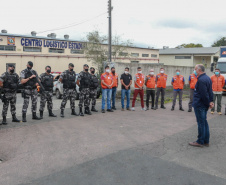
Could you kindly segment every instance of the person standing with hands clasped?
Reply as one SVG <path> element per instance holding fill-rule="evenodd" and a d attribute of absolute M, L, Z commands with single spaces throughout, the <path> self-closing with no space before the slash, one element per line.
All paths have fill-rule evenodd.
<path fill-rule="evenodd" d="M 154 109 L 155 92 L 156 80 L 156 76 L 154 74 L 154 69 L 151 69 L 150 72 L 151 73 L 147 76 L 146 77 L 145 84 L 147 88 L 146 93 L 147 97 L 146 98 L 146 105 L 148 111 L 149 109 L 149 100 L 151 95 L 152 100 L 152 104 L 151 109 Z"/>
<path fill-rule="evenodd" d="M 131 111 L 130 106 L 130 91 L 131 93 L 130 87 L 132 83 L 132 77 L 129 73 L 129 68 L 127 67 L 126 66 L 125 71 L 121 76 L 120 78 L 122 86 L 121 87 L 121 103 L 122 109 L 120 110 L 124 111 L 124 102 L 125 96 L 126 94 L 127 102 L 126 109 L 129 111 Z"/>
<path fill-rule="evenodd" d="M 171 110 L 172 111 L 174 110 L 176 102 L 177 94 L 179 94 L 179 110 L 184 111 L 184 109 L 182 107 L 182 103 L 183 89 L 185 81 L 183 76 L 181 75 L 180 74 L 180 70 L 176 70 L 176 75 L 172 78 L 172 82 L 171 83 L 173 86 L 173 102 Z"/>
<path fill-rule="evenodd" d="M 109 66 L 106 66 L 105 69 L 105 74 L 104 72 L 101 76 L 102 95 L 102 113 L 105 113 L 105 102 L 107 98 L 107 111 L 110 112 L 114 112 L 111 108 L 111 98 L 112 92 L 113 78 L 111 74 L 110 75 L 110 71 Z"/>
<path fill-rule="evenodd" d="M 215 69 L 215 75 L 211 76 L 212 85 L 213 95 L 213 101 L 215 105 L 215 100 L 217 99 L 217 111 L 219 115 L 222 115 L 221 110 L 221 106 L 222 94 L 223 88 L 225 84 L 225 80 L 224 76 L 220 74 L 220 70 L 219 69 Z M 215 106 L 211 109 L 211 114 L 214 114 L 215 108 Z"/>
<path fill-rule="evenodd" d="M 141 67 L 138 67 L 137 69 L 138 73 L 135 76 L 134 83 L 135 87 L 134 96 L 133 94 L 132 109 L 130 110 L 135 111 L 135 104 L 136 98 L 138 94 L 140 95 L 141 103 L 142 110 L 147 110 L 144 107 L 144 99 L 143 101 L 144 93 L 144 75 L 142 73 Z"/>
<path fill-rule="evenodd" d="M 190 142 L 189 145 L 197 147 L 209 146 L 209 140 L 210 136 L 209 132 L 209 128 L 207 120 L 207 112 L 209 108 L 213 108 L 214 106 L 213 99 L 212 84 L 211 80 L 205 73 L 205 69 L 203 65 L 201 64 L 197 64 L 199 65 L 196 65 L 194 73 L 198 76 L 198 80 L 195 86 L 193 104 L 198 126 L 198 137 L 197 141 L 194 142 Z"/>
<path fill-rule="evenodd" d="M 161 107 L 162 109 L 166 109 L 166 107 L 164 105 L 165 91 L 166 87 L 167 75 L 163 72 L 165 72 L 164 69 L 165 68 L 160 68 L 160 73 L 156 75 L 156 80 L 157 88 L 156 97 L 155 106 L 154 110 L 158 109 L 158 102 L 160 94 L 161 92 Z"/>

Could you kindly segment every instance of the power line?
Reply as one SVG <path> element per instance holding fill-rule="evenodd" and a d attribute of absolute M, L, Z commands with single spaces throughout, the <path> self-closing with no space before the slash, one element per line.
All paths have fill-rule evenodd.
<path fill-rule="evenodd" d="M 95 19 L 107 13 L 108 12 L 104 12 L 104 13 L 98 15 L 90 19 L 85 20 L 79 23 L 72 23 L 68 25 L 63 26 L 52 29 L 47 30 L 38 32 L 37 34 L 43 33 L 51 31 L 62 30 L 60 29 L 65 29 L 79 25 L 90 21 Z"/>

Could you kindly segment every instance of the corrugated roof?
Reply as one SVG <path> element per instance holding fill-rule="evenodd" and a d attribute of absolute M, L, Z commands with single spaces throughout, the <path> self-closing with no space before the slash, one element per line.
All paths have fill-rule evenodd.
<path fill-rule="evenodd" d="M 173 55 L 181 54 L 185 55 L 188 54 L 186 55 L 195 54 L 216 54 L 219 50 L 220 52 L 220 47 L 204 47 L 202 48 L 176 48 L 160 49 L 159 52 L 160 55 L 171 55 L 175 54 Z"/>

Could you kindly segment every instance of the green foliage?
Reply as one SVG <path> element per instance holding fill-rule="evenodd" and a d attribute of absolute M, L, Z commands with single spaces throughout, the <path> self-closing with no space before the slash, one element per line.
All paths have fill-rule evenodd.
<path fill-rule="evenodd" d="M 203 47 L 203 45 L 198 43 L 198 44 L 191 43 L 189 44 L 182 44 L 176 47 L 177 48 L 183 47 L 186 48 L 192 48 L 199 47 Z"/>
<path fill-rule="evenodd" d="M 107 51 L 107 47 L 103 44 L 106 44 L 107 40 L 107 37 L 105 36 L 100 35 L 99 31 L 92 31 L 94 32 L 89 32 L 86 37 L 85 43 L 86 43 L 84 48 L 83 49 L 85 54 L 89 61 L 90 61 L 97 67 L 98 71 L 99 74 L 103 73 L 103 61 L 106 61 L 107 59 L 106 53 Z"/>
<path fill-rule="evenodd" d="M 213 43 L 212 46 L 213 47 L 226 46 L 226 37 L 223 37 Z"/>
<path fill-rule="evenodd" d="M 85 55 L 88 59 L 90 61 L 97 67 L 99 75 L 103 73 L 104 69 L 103 68 L 103 62 L 106 61 L 107 61 L 108 57 L 108 45 L 107 47 L 108 37 L 104 35 L 102 35 L 98 32 L 100 31 L 94 31 L 88 33 L 84 42 L 85 44 L 84 48 L 83 48 Z M 121 53 L 125 53 L 127 51 L 128 47 L 132 46 L 132 45 L 131 41 L 128 40 L 124 42 L 125 41 L 122 41 L 121 37 L 117 35 L 114 35 L 112 39 L 112 61 L 116 61 L 118 55 L 119 57 Z M 128 57 L 129 55 L 129 54 L 125 56 L 123 57 Z"/>

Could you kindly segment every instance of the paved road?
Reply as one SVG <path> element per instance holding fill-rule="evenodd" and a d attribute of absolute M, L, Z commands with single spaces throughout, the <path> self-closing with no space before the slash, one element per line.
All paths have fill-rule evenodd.
<path fill-rule="evenodd" d="M 225 143 L 226 139 L 226 116 L 208 115 L 211 133 L 211 146 L 208 148 L 195 148 L 188 146 L 188 142 L 196 140 L 197 132 L 197 128 L 194 113 L 182 112 L 177 109 L 174 112 L 170 111 L 171 104 L 167 104 L 167 110 L 160 109 L 156 111 L 141 111 L 138 106 L 135 112 L 123 111 L 118 110 L 113 113 L 96 113 L 92 116 L 78 117 L 74 117 L 69 114 L 71 110 L 67 109 L 66 118 L 63 119 L 59 117 L 54 119 L 46 117 L 43 121 L 32 121 L 30 114 L 28 117 L 29 123 L 10 124 L 7 126 L 1 126 L 0 133 L 0 158 L 4 160 L 0 165 L 1 170 L 0 177 L 0 184 L 7 185 L 29 184 L 36 185 L 107 185 L 164 185 L 168 184 L 177 185 L 198 185 L 221 185 L 226 184 L 226 147 Z M 54 107 L 56 109 L 60 102 L 59 100 Z M 117 101 L 117 108 L 120 109 L 120 103 Z M 226 96 L 222 100 L 226 103 Z M 188 107 L 185 100 L 184 107 Z M 54 110 L 56 114 L 59 110 Z"/>

